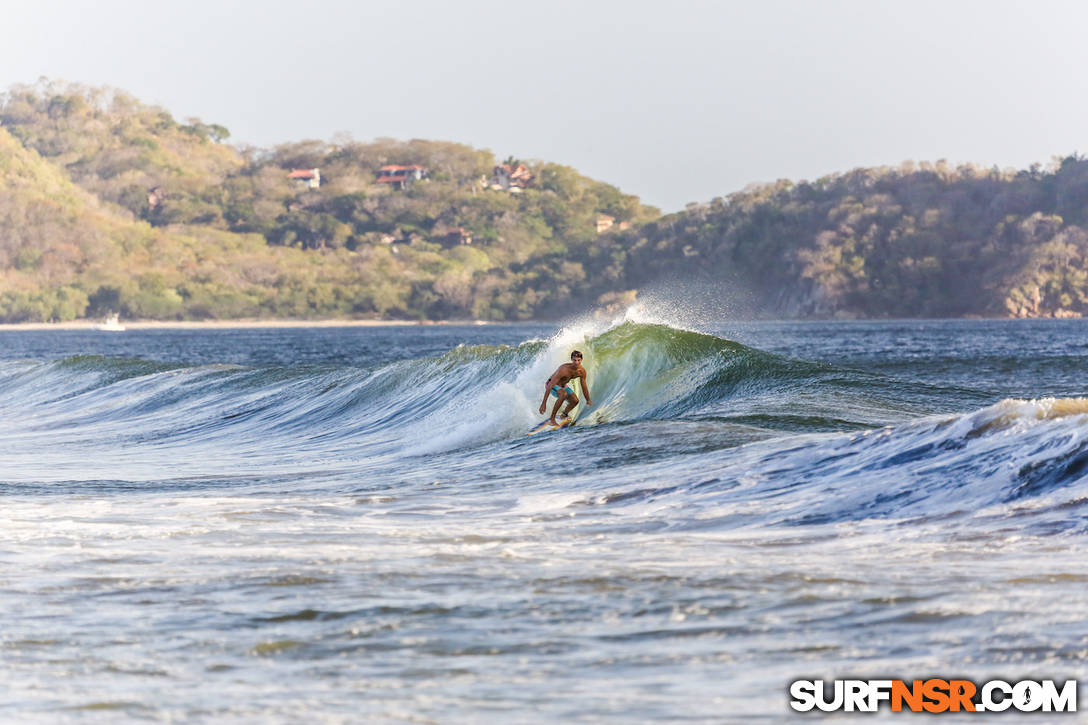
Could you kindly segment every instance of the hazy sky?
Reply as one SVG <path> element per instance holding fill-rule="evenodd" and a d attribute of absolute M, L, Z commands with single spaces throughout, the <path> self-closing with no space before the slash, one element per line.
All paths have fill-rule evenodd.
<path fill-rule="evenodd" d="M 811 0 L 542 2 L 465 0 L 425 1 L 188 0 L 174 3 L 128 0 L 81 2 L 0 0 L 4 29 L 0 52 L 0 86 L 35 82 L 40 76 L 121 88 L 182 118 L 193 116 L 228 127 L 234 141 L 262 146 L 347 132 L 360 141 L 379 137 L 444 139 L 492 149 L 497 155 L 560 161 L 669 211 L 775 178 L 808 179 L 856 167 L 935 159 L 1017 167 L 1088 149 L 1088 42 L 1088 2 Z"/>

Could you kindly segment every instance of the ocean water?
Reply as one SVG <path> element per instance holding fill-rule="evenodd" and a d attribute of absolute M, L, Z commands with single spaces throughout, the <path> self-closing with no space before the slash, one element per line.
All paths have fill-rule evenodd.
<path fill-rule="evenodd" d="M 0 332 L 0 721 L 77 722 L 355 723 L 788 722 L 803 717 L 789 710 L 788 683 L 796 679 L 955 676 L 973 679 L 1085 679 L 1088 628 L 1088 321 L 918 321 L 813 323 L 674 322 L 633 311 L 617 319 L 538 325 L 96 332 Z M 584 351 L 594 407 L 579 407 L 575 427 L 529 438 L 546 377 L 577 347 Z"/>

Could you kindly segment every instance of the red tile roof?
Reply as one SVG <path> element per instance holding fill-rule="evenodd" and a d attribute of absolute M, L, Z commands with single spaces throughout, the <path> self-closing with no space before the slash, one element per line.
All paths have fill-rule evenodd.
<path fill-rule="evenodd" d="M 290 172 L 289 178 L 294 179 L 313 179 L 315 176 L 315 171 L 312 169 L 297 169 Z"/>

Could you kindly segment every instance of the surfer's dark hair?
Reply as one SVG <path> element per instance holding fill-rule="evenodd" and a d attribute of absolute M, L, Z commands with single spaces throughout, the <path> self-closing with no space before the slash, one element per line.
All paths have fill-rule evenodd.
<path fill-rule="evenodd" d="M 571 356 L 572 360 L 575 356 L 579 357 L 583 357 L 583 354 L 578 350 L 574 350 L 571 354 Z"/>

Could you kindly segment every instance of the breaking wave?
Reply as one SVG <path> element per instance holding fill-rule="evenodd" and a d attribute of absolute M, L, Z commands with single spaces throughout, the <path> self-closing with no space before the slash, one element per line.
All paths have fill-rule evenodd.
<path fill-rule="evenodd" d="M 1088 401 L 1082 399 L 1006 400 L 968 413 L 938 415 L 906 404 L 901 383 L 879 375 L 783 357 L 711 335 L 655 322 L 622 319 L 609 324 L 591 322 L 569 325 L 551 338 L 512 346 L 460 345 L 437 357 L 402 360 L 370 367 L 334 366 L 248 367 L 233 365 L 176 365 L 84 355 L 50 362 L 13 361 L 0 364 L 0 434 L 8 446 L 0 478 L 7 485 L 85 480 L 162 481 L 164 468 L 179 480 L 232 478 L 288 481 L 302 471 L 319 486 L 326 474 L 360 489 L 445 477 L 465 481 L 493 478 L 531 487 L 551 484 L 526 474 L 526 457 L 557 460 L 573 475 L 592 471 L 593 490 L 564 499 L 621 508 L 653 499 L 666 511 L 683 506 L 686 514 L 663 522 L 667 526 L 704 526 L 820 524 L 855 520 L 943 516 L 1045 500 L 1051 508 L 1081 497 L 1088 466 Z M 575 347 L 583 350 L 594 406 L 579 405 L 575 429 L 527 440 L 524 433 L 537 419 L 544 381 Z"/>

